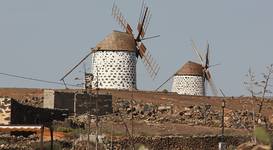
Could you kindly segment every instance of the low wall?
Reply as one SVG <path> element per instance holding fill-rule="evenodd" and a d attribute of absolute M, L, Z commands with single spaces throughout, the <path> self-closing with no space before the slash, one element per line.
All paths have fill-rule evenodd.
<path fill-rule="evenodd" d="M 193 136 L 189 137 L 179 136 L 167 136 L 165 137 L 135 137 L 134 140 L 135 145 L 139 145 L 141 144 L 150 149 L 159 150 L 173 149 L 180 150 L 178 149 L 185 150 L 218 150 L 218 144 L 221 140 L 221 136 Z M 250 140 L 250 137 L 236 136 L 225 136 L 225 141 L 228 147 L 231 146 L 236 146 L 240 145 L 240 144 Z M 130 143 L 131 143 L 129 139 L 121 139 L 113 141 L 113 145 L 114 149 L 123 149 L 130 148 Z M 109 145 L 111 144 L 106 144 Z"/>
<path fill-rule="evenodd" d="M 44 108 L 51 108 L 68 109 L 69 113 L 72 114 L 76 113 L 76 115 L 80 115 L 86 113 L 91 110 L 91 114 L 95 114 L 96 104 L 96 99 L 97 101 L 98 111 L 98 115 L 102 115 L 111 114 L 113 110 L 112 105 L 112 95 L 106 94 L 101 94 L 97 95 L 95 94 L 81 93 L 69 92 L 65 92 L 50 90 L 44 90 L 44 97 L 45 97 L 43 105 Z"/>

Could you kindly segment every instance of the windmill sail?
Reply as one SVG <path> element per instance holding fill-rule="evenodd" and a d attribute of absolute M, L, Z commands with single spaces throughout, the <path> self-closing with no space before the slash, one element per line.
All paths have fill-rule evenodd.
<path fill-rule="evenodd" d="M 144 37 L 146 33 L 151 17 L 151 12 L 143 1 L 141 9 L 140 16 L 138 22 L 137 29 L 138 33 L 135 39 L 136 45 L 136 52 L 138 57 L 139 55 L 152 79 L 156 79 L 155 78 L 157 75 L 160 67 L 159 66 L 152 57 L 148 50 L 147 50 L 145 46 L 141 41 Z M 133 31 L 131 27 L 121 13 L 121 12 L 115 3 L 114 2 L 112 10 L 112 14 L 116 21 L 121 25 L 122 29 L 128 33 L 133 35 Z"/>
<path fill-rule="evenodd" d="M 128 33 L 130 34 L 134 34 L 131 32 L 133 31 L 131 27 L 127 22 L 126 20 L 121 13 L 121 12 L 115 3 L 113 4 L 112 13 L 113 16 L 119 24 L 123 29 L 124 30 Z"/>
<path fill-rule="evenodd" d="M 201 64 L 202 64 L 203 70 L 203 75 L 205 79 L 208 83 L 211 89 L 213 95 L 216 96 L 218 95 L 218 92 L 216 87 L 213 81 L 210 73 L 208 69 L 209 69 L 210 66 L 209 65 L 210 60 L 209 59 L 209 53 L 210 49 L 209 44 L 207 41 L 206 52 L 205 58 L 203 58 L 200 52 L 199 52 L 197 47 L 196 46 L 195 42 L 192 40 L 191 39 L 192 43 L 193 51 L 196 53 L 199 59 Z"/>

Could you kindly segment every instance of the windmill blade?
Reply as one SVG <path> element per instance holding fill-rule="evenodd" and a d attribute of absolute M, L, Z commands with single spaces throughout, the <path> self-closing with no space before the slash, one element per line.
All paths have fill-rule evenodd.
<path fill-rule="evenodd" d="M 132 33 L 133 31 L 130 25 L 129 24 L 126 20 L 121 13 L 121 12 L 115 3 L 114 2 L 112 9 L 112 15 L 118 23 L 122 28 L 122 29 L 128 33 L 129 34 L 134 34 Z"/>
<path fill-rule="evenodd" d="M 206 68 L 210 67 L 209 66 L 209 43 L 207 41 L 207 46 L 206 59 L 206 60 L 205 64 L 206 62 L 205 67 Z"/>
<path fill-rule="evenodd" d="M 78 63 L 70 70 L 60 79 L 60 81 L 64 81 L 65 78 L 74 70 L 86 59 L 94 52 L 92 51 L 90 52 L 82 59 L 81 59 L 79 63 Z"/>
<path fill-rule="evenodd" d="M 205 64 L 203 58 L 201 54 L 198 50 L 194 41 L 195 40 L 191 40 L 193 49 L 194 51 L 197 55 L 200 61 L 200 62 L 202 65 L 203 67 Z"/>
<path fill-rule="evenodd" d="M 140 37 L 144 38 L 146 32 L 151 18 L 151 13 L 147 6 L 143 6 L 139 21 L 137 26 L 138 34 L 136 39 L 138 40 L 136 41 L 140 41 Z"/>
<path fill-rule="evenodd" d="M 143 14 L 146 4 L 144 0 L 142 0 L 141 10 L 140 13 L 138 22 L 142 22 L 141 21 L 143 17 L 144 13 Z"/>
<path fill-rule="evenodd" d="M 223 97 L 226 97 L 225 93 L 221 90 L 223 89 L 219 89 Z"/>
<path fill-rule="evenodd" d="M 160 85 L 155 91 L 157 91 L 164 85 L 171 79 L 172 79 L 175 74 L 172 74 L 169 78 Z"/>
<path fill-rule="evenodd" d="M 138 51 L 138 52 L 146 68 L 146 69 L 149 73 L 152 79 L 156 79 L 155 78 L 157 75 L 160 67 L 159 66 L 152 57 L 150 53 L 147 50 L 143 43 L 141 43 L 138 47 L 137 45 Z"/>
<path fill-rule="evenodd" d="M 210 65 L 207 67 L 209 68 L 215 67 L 220 65 L 222 64 L 218 63 L 216 64 Z"/>
<path fill-rule="evenodd" d="M 212 93 L 214 96 L 218 96 L 218 91 L 214 83 L 214 81 L 213 81 L 210 73 L 209 70 L 205 70 L 205 77 L 208 82 L 211 89 Z"/>
<path fill-rule="evenodd" d="M 143 43 L 141 43 L 138 48 L 139 51 L 138 52 L 141 58 L 145 55 L 146 49 L 146 48 Z"/>

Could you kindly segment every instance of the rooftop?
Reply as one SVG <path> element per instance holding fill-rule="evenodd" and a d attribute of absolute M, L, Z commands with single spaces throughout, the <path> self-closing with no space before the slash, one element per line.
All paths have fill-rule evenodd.
<path fill-rule="evenodd" d="M 106 38 L 97 44 L 95 49 L 93 50 L 108 50 L 113 51 L 111 50 L 126 51 L 134 51 L 136 47 L 135 42 L 133 35 L 129 34 L 125 32 L 115 31 L 112 32 L 112 33 L 106 36 Z"/>
<path fill-rule="evenodd" d="M 175 75 L 184 75 L 199 76 L 203 76 L 203 68 L 201 64 L 190 61 L 189 61 L 183 65 L 176 73 Z"/>

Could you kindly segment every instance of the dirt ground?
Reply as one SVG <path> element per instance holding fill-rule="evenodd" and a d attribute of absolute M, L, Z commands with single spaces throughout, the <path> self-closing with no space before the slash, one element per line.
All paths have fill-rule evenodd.
<path fill-rule="evenodd" d="M 252 111 L 253 107 L 252 100 L 248 97 L 211 97 L 191 96 L 179 95 L 175 93 L 154 92 L 144 91 L 137 91 L 129 92 L 131 91 L 113 90 L 99 90 L 99 93 L 111 93 L 113 96 L 113 103 L 121 99 L 126 99 L 128 100 L 133 99 L 141 103 L 152 103 L 158 105 L 169 105 L 173 106 L 175 111 L 183 110 L 186 107 L 195 105 L 206 104 L 210 104 L 215 109 L 221 110 L 222 99 L 226 101 L 226 111 L 233 110 L 249 109 L 248 110 Z M 143 121 L 136 121 L 135 119 L 134 124 L 133 131 L 135 135 L 191 135 L 220 134 L 221 130 L 220 128 L 200 126 L 194 126 L 183 124 L 168 123 L 158 124 L 150 124 Z M 0 88 L 0 96 L 6 96 L 18 99 L 33 97 L 43 97 L 43 90 L 41 89 Z M 124 124 L 120 123 L 114 123 L 109 121 L 107 122 L 101 122 L 101 131 L 107 134 L 111 134 L 111 130 L 113 129 L 113 134 L 117 135 L 126 135 Z M 267 116 L 272 116 L 273 112 L 273 101 L 266 101 L 264 106 L 263 113 Z M 232 134 L 247 135 L 250 133 L 246 130 L 238 129 L 226 129 L 226 134 Z M 64 135 L 61 133 L 56 132 L 54 138 L 62 138 Z M 131 121 L 127 119 L 126 123 L 131 133 Z M 68 90 L 62 89 L 56 89 L 59 91 L 66 91 L 70 92 L 77 91 L 77 89 Z M 50 134 L 47 130 L 45 134 L 45 139 L 50 138 Z M 254 105 L 258 105 L 258 101 L 255 101 Z M 257 106 L 255 110 L 257 113 Z M 94 130 L 94 125 L 92 125 L 92 126 Z"/>
<path fill-rule="evenodd" d="M 166 136 L 170 135 L 177 136 L 191 136 L 196 135 L 194 136 L 205 135 L 221 135 L 221 128 L 200 126 L 194 126 L 183 124 L 168 123 L 156 124 L 152 124 L 146 123 L 142 121 L 133 121 L 133 135 L 136 136 Z M 111 136 L 111 134 L 114 136 L 123 136 L 127 134 L 125 124 L 121 122 L 118 123 L 114 122 L 100 122 L 99 126 L 100 126 L 99 132 L 103 133 L 108 135 L 106 136 Z M 225 135 L 248 135 L 251 133 L 246 130 L 241 129 L 237 129 L 225 128 Z M 125 122 L 130 134 L 132 133 L 132 124 L 131 120 L 126 120 Z M 95 129 L 95 124 L 92 124 L 92 128 L 93 132 Z"/>

